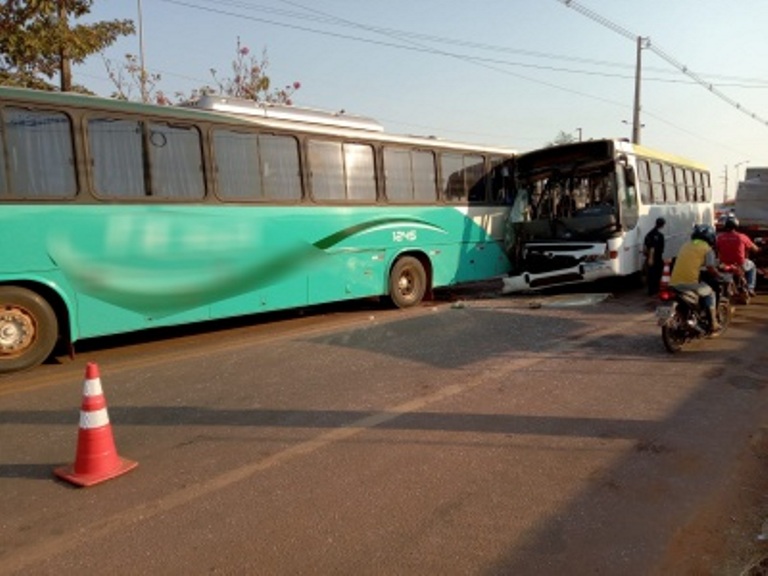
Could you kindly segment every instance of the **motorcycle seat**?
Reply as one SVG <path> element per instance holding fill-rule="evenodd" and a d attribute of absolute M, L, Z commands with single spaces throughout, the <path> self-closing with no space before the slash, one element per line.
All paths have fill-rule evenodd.
<path fill-rule="evenodd" d="M 704 297 L 712 294 L 711 288 L 705 284 L 678 284 L 669 286 L 687 302 L 692 305 L 697 305 L 701 297 Z"/>

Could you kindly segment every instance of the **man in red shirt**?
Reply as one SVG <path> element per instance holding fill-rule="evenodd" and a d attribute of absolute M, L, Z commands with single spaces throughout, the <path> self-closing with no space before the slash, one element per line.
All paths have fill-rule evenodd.
<path fill-rule="evenodd" d="M 738 223 L 735 217 L 728 217 L 723 226 L 724 232 L 719 233 L 716 241 L 718 257 L 721 263 L 733 265 L 741 267 L 745 272 L 749 292 L 751 296 L 755 296 L 756 274 L 756 268 L 753 262 L 747 258 L 748 252 L 752 251 L 757 252 L 759 249 L 749 237 L 736 231 Z"/>

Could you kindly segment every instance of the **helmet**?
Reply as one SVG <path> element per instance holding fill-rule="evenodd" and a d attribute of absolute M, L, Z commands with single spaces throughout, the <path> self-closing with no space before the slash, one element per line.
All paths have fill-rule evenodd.
<path fill-rule="evenodd" d="M 694 240 L 698 239 L 706 241 L 711 247 L 714 247 L 716 240 L 716 232 L 714 228 L 710 225 L 704 224 L 696 224 L 693 229 L 691 237 Z"/>
<path fill-rule="evenodd" d="M 735 230 L 739 226 L 739 222 L 735 215 L 732 214 L 728 215 L 723 224 L 723 228 L 727 231 Z"/>

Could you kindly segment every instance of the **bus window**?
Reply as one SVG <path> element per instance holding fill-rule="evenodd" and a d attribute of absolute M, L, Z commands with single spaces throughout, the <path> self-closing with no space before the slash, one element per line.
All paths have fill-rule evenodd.
<path fill-rule="evenodd" d="M 308 146 L 310 171 L 313 199 L 318 200 L 344 200 L 345 198 L 342 150 L 340 142 L 321 141 L 311 140 Z"/>
<path fill-rule="evenodd" d="M 372 147 L 356 144 L 344 144 L 337 142 L 313 140 L 309 142 L 309 159 L 313 196 L 317 200 L 343 201 L 347 199 L 356 200 L 375 201 L 376 196 L 375 177 Z"/>
<path fill-rule="evenodd" d="M 214 130 L 213 135 L 213 140 L 218 191 L 221 198 L 227 200 L 248 200 L 263 199 L 264 195 L 259 158 L 258 135 L 253 133 L 239 133 L 226 130 Z"/>
<path fill-rule="evenodd" d="M 434 203 L 436 199 L 435 173 L 434 158 L 431 152 L 401 149 L 386 147 L 383 153 L 386 194 L 389 202 L 417 202 Z"/>
<path fill-rule="evenodd" d="M 441 187 L 444 199 L 450 202 L 464 202 L 469 198 L 470 190 L 475 197 L 471 200 L 485 201 L 484 160 L 481 156 L 454 154 L 442 154 L 440 161 L 441 167 Z"/>
<path fill-rule="evenodd" d="M 376 183 L 374 166 L 373 151 L 372 147 L 368 145 L 344 143 L 344 153 L 347 193 L 348 200 L 375 202 L 376 198 Z"/>
<path fill-rule="evenodd" d="M 694 193 L 694 197 L 695 201 L 701 201 L 703 198 L 703 189 L 701 185 L 701 180 L 700 173 L 696 171 L 692 172 L 693 179 Z"/>
<path fill-rule="evenodd" d="M 648 161 L 639 159 L 637 163 L 638 173 L 638 183 L 640 192 L 641 200 L 644 205 L 648 205 L 652 203 L 651 180 Z"/>
<path fill-rule="evenodd" d="M 514 192 L 511 188 L 510 168 L 504 164 L 505 159 L 501 157 L 491 157 L 491 181 L 490 198 L 491 202 L 499 204 L 506 204 L 511 203 Z"/>
<path fill-rule="evenodd" d="M 676 192 L 676 197 L 678 202 L 682 203 L 687 201 L 686 189 L 683 169 L 679 167 L 674 167 L 675 186 Z"/>
<path fill-rule="evenodd" d="M 686 195 L 690 202 L 694 202 L 698 200 L 696 193 L 694 178 L 694 172 L 690 169 L 685 169 L 685 175 Z"/>
<path fill-rule="evenodd" d="M 98 196 L 113 198 L 140 198 L 146 196 L 144 166 L 142 155 L 142 132 L 140 122 L 136 121 L 107 118 L 95 118 L 88 121 L 88 132 L 89 152 L 92 166 L 94 190 Z"/>
<path fill-rule="evenodd" d="M 71 123 L 69 117 L 63 113 L 7 108 L 3 115 L 3 128 L 5 132 L 7 151 L 7 164 L 11 193 L 15 196 L 30 198 L 51 198 L 74 197 L 76 192 L 75 162 L 72 141 Z"/>
<path fill-rule="evenodd" d="M 388 147 L 384 149 L 384 163 L 386 190 L 386 194 L 389 201 L 394 202 L 408 202 L 414 200 L 413 177 L 411 166 L 411 155 L 410 151 L 406 150 L 395 149 Z"/>
<path fill-rule="evenodd" d="M 466 156 L 465 161 L 469 164 L 465 170 L 465 176 L 466 186 L 468 190 L 468 198 L 471 203 L 484 203 L 487 199 L 487 187 L 488 181 L 485 177 L 485 163 L 483 158 L 478 156 Z"/>
<path fill-rule="evenodd" d="M 417 201 L 432 204 L 436 202 L 437 198 L 437 194 L 435 162 L 434 153 L 425 151 L 414 151 L 411 153 L 413 170 L 414 198 Z"/>
<path fill-rule="evenodd" d="M 704 195 L 703 196 L 703 201 L 708 202 L 712 201 L 712 197 L 710 183 L 710 177 L 709 173 L 702 173 L 702 179 Z"/>
<path fill-rule="evenodd" d="M 651 162 L 650 164 L 651 180 L 653 203 L 664 203 L 665 200 L 661 165 L 657 162 Z"/>
<path fill-rule="evenodd" d="M 632 185 L 631 179 L 626 177 L 627 169 L 619 169 L 616 173 L 619 194 L 620 212 L 621 223 L 624 228 L 631 230 L 637 226 L 639 219 L 639 208 L 637 200 L 637 195 L 636 184 Z"/>
<path fill-rule="evenodd" d="M 5 157 L 3 140 L 2 135 L 2 127 L 0 124 L 0 197 L 6 196 L 7 192 L 7 187 L 5 165 Z"/>
<path fill-rule="evenodd" d="M 158 198 L 169 199 L 203 199 L 205 190 L 203 175 L 201 150 L 199 133 L 195 128 L 156 123 L 149 123 L 148 141 L 151 181 L 151 195 Z"/>
<path fill-rule="evenodd" d="M 261 160 L 261 171 L 265 195 L 268 199 L 283 201 L 297 201 L 301 199 L 302 193 L 298 147 L 298 141 L 292 136 L 260 135 L 259 140 L 259 148 Z"/>
<path fill-rule="evenodd" d="M 662 168 L 664 196 L 667 203 L 674 203 L 677 201 L 675 187 L 673 168 L 667 164 L 663 164 Z"/>
<path fill-rule="evenodd" d="M 440 156 L 441 178 L 441 187 L 443 199 L 452 202 L 459 202 L 466 199 L 466 193 L 463 170 L 464 168 L 463 156 L 458 154 L 444 154 Z"/>

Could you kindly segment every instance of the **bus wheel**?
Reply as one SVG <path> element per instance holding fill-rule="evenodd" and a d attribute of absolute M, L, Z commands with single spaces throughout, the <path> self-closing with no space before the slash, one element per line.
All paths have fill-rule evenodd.
<path fill-rule="evenodd" d="M 31 290 L 10 286 L 0 286 L 0 373 L 31 368 L 43 362 L 52 352 L 58 337 L 58 322 L 54 311 L 45 299 Z"/>
<path fill-rule="evenodd" d="M 409 256 L 404 256 L 396 261 L 390 272 L 389 283 L 389 292 L 392 303 L 399 308 L 406 308 L 416 306 L 422 301 L 427 289 L 427 275 L 421 262 L 416 258 Z"/>

